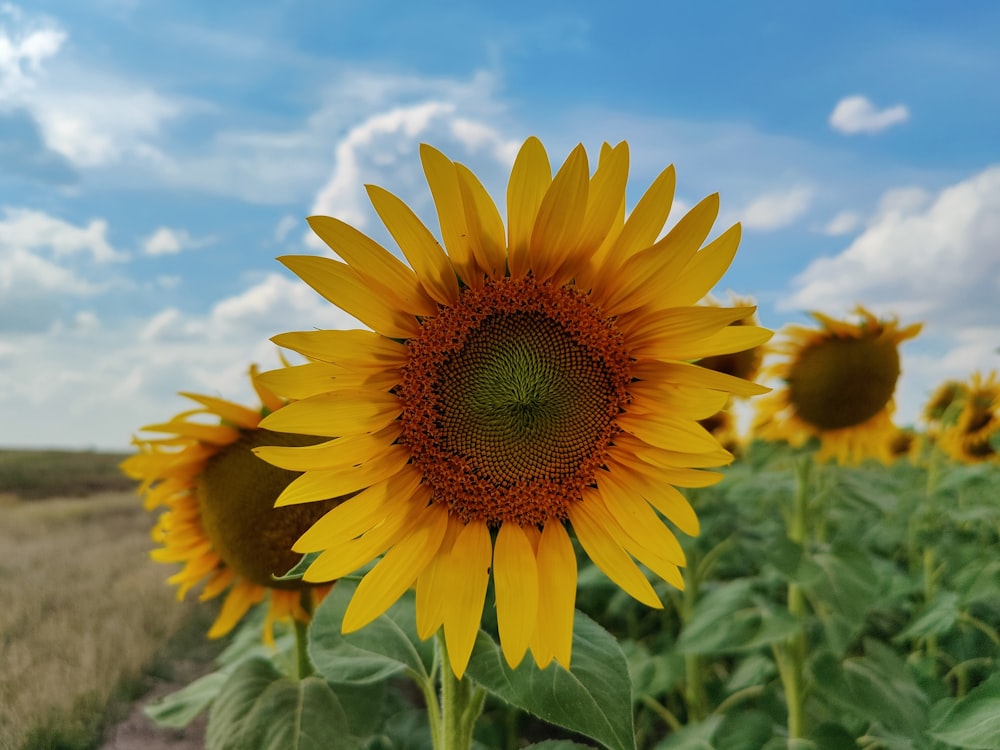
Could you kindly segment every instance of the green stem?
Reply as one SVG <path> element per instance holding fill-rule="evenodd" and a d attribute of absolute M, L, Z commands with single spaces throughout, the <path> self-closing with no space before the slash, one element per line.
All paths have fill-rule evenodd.
<path fill-rule="evenodd" d="M 315 674 L 315 670 L 308 654 L 308 624 L 295 619 L 294 623 L 296 650 L 296 655 L 297 675 L 300 680 Z"/>
<path fill-rule="evenodd" d="M 434 750 L 470 750 L 474 726 L 482 710 L 486 695 L 483 689 L 474 687 L 470 679 L 456 677 L 448 659 L 443 632 L 438 631 L 437 642 L 440 659 L 440 679 L 441 683 L 440 720 L 434 739 Z"/>
<path fill-rule="evenodd" d="M 702 657 L 697 654 L 684 654 L 685 672 L 684 695 L 687 710 L 687 723 L 692 724 L 704 719 L 708 713 L 708 702 L 705 690 Z M 693 552 L 690 564 L 694 574 L 690 576 L 682 595 L 681 619 L 684 624 L 690 620 L 698 598 L 702 574 L 708 571 L 697 559 L 697 552 Z M 705 558 L 712 556 L 711 551 Z"/>

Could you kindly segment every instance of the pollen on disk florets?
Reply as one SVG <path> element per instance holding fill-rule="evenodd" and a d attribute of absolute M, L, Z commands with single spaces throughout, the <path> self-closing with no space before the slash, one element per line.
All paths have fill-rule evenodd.
<path fill-rule="evenodd" d="M 616 417 L 627 405 L 630 362 L 620 330 L 572 286 L 558 286 L 529 277 L 488 280 L 482 287 L 464 290 L 458 303 L 425 320 L 420 335 L 408 341 L 409 357 L 396 393 L 403 405 L 401 442 L 408 444 L 436 502 L 443 502 L 466 522 L 477 520 L 495 526 L 509 521 L 524 526 L 566 518 L 568 504 L 580 498 L 582 487 L 591 483 L 617 430 Z"/>

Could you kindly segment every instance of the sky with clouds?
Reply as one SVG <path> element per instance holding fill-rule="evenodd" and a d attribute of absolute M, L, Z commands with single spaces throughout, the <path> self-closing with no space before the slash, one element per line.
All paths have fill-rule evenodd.
<path fill-rule="evenodd" d="M 595 153 L 602 142 L 630 141 L 630 204 L 668 162 L 677 165 L 679 204 L 688 208 L 709 193 L 721 192 L 720 232 L 737 220 L 745 227 L 741 250 L 716 294 L 753 295 L 769 328 L 805 320 L 804 309 L 844 315 L 858 303 L 926 326 L 921 337 L 904 345 L 899 421 L 912 421 L 929 392 L 942 379 L 1000 367 L 1000 56 L 1000 4 L 915 2 L 599 3 L 579 0 L 544 3 L 230 2 L 115 0 L 34 0 L 0 8 L 0 445 L 125 449 L 135 429 L 186 408 L 181 389 L 248 400 L 247 365 L 278 363 L 269 337 L 282 331 L 354 326 L 350 317 L 325 303 L 274 260 L 280 254 L 322 252 L 303 219 L 315 213 L 338 216 L 392 247 L 365 196 L 364 183 L 377 183 L 405 199 L 433 227 L 433 211 L 417 158 L 418 143 L 429 142 L 474 170 L 494 196 L 502 198 L 512 158 L 525 136 L 538 135 L 557 163 L 580 141 Z"/>

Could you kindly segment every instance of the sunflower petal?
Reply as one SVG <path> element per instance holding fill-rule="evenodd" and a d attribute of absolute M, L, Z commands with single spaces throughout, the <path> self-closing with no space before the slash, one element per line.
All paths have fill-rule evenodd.
<path fill-rule="evenodd" d="M 492 557 L 492 545 L 488 528 L 484 522 L 470 522 L 459 532 L 450 555 L 448 574 L 450 596 L 445 600 L 444 623 L 445 640 L 449 659 L 454 674 L 460 679 L 464 674 L 478 633 L 488 584 Z"/>
<path fill-rule="evenodd" d="M 527 536 L 520 526 L 512 523 L 503 523 L 498 531 L 494 552 L 493 572 L 495 589 L 498 626 L 501 645 L 506 661 L 511 668 L 516 668 L 524 656 L 535 628 L 539 594 L 539 576 L 535 553 Z"/>
<path fill-rule="evenodd" d="M 532 231 L 542 200 L 552 181 L 551 169 L 547 154 L 539 139 L 530 136 L 523 144 L 515 160 L 509 180 L 507 193 L 508 235 L 508 263 L 511 276 L 517 279 L 527 274 L 530 269 L 529 247 Z"/>
<path fill-rule="evenodd" d="M 464 208 L 455 164 L 439 151 L 425 144 L 420 145 L 420 155 L 425 174 L 437 211 L 443 241 L 453 265 L 462 281 L 472 287 L 482 286 L 483 275 L 476 262 L 471 244 L 469 240 Z"/>
<path fill-rule="evenodd" d="M 501 278 L 506 272 L 506 240 L 503 222 L 493 201 L 478 179 L 468 168 L 461 164 L 456 164 L 456 168 L 465 212 L 470 241 L 478 266 L 491 278 Z"/>
<path fill-rule="evenodd" d="M 531 650 L 539 666 L 544 668 L 553 658 L 568 670 L 571 657 L 575 600 L 577 585 L 577 561 L 572 543 L 562 523 L 551 519 L 545 526 L 538 541 L 537 555 L 537 566 L 539 573 L 539 587 L 537 625 L 531 641 Z"/>

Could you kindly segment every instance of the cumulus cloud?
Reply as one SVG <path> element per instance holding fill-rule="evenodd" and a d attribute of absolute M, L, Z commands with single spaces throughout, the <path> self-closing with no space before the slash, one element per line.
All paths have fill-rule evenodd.
<path fill-rule="evenodd" d="M 749 203 L 739 214 L 744 228 L 764 231 L 771 231 L 791 225 L 809 209 L 813 195 L 813 190 L 805 186 L 798 186 L 785 190 L 764 194 Z"/>
<path fill-rule="evenodd" d="M 141 242 L 143 255 L 152 256 L 173 255 L 185 250 L 203 247 L 214 242 L 215 237 L 193 237 L 185 230 L 172 229 L 168 227 L 161 226 Z"/>
<path fill-rule="evenodd" d="M 69 35 L 56 21 L 46 16 L 27 13 L 13 5 L 4 5 L 0 12 L 0 109 L 25 109 L 37 123 L 47 147 L 79 167 L 96 167 L 130 156 L 154 162 L 165 158 L 152 141 L 165 122 L 182 114 L 181 103 L 121 75 L 83 65 L 79 59 L 64 59 L 63 51 Z"/>
<path fill-rule="evenodd" d="M 835 310 L 853 305 L 858 300 L 897 310 L 903 314 L 965 324 L 1000 320 L 1000 298 L 997 294 L 1000 271 L 1000 165 L 995 165 L 932 196 L 920 189 L 910 188 L 888 191 L 877 212 L 864 231 L 839 255 L 817 259 L 793 280 L 794 293 L 784 302 L 785 309 L 805 307 Z"/>
<path fill-rule="evenodd" d="M 0 219 L 0 247 L 29 249 L 46 248 L 57 258 L 87 252 L 95 262 L 102 263 L 125 260 L 128 255 L 112 247 L 107 238 L 108 225 L 104 219 L 94 219 L 84 226 L 77 226 L 40 211 L 21 208 L 4 207 L 2 211 L 4 219 Z"/>
<path fill-rule="evenodd" d="M 847 135 L 862 133 L 877 133 L 909 120 L 910 113 L 908 108 L 901 104 L 879 109 L 865 96 L 855 95 L 843 98 L 836 105 L 829 118 L 829 124 L 834 130 Z"/>
<path fill-rule="evenodd" d="M 431 100 L 376 113 L 352 127 L 336 146 L 332 170 L 328 180 L 316 195 L 312 208 L 313 214 L 334 216 L 360 229 L 368 228 L 374 216 L 363 187 L 364 183 L 377 183 L 390 190 L 423 197 L 410 201 L 417 212 L 428 207 L 429 200 L 418 155 L 419 143 L 431 141 L 453 159 L 472 162 L 478 175 L 488 184 L 512 163 L 520 144 L 484 122 L 456 115 L 460 108 L 455 102 Z M 315 248 L 325 247 L 312 233 L 306 233 L 306 243 Z"/>
<path fill-rule="evenodd" d="M 246 376 L 248 366 L 255 361 L 265 369 L 280 366 L 276 348 L 268 339 L 281 331 L 359 327 L 359 323 L 334 307 L 297 279 L 274 273 L 257 279 L 233 296 L 221 300 L 204 314 L 191 314 L 170 306 L 145 318 L 119 318 L 104 326 L 94 313 L 84 311 L 73 316 L 68 324 L 52 324 L 43 336 L 17 331 L 5 336 L 0 350 L 0 410 L 5 416 L 5 437 L 8 442 L 25 445 L 88 446 L 118 450 L 125 449 L 132 433 L 141 425 L 161 421 L 190 405 L 175 394 L 180 390 L 212 394 L 252 404 L 256 398 Z M 5 356 L 7 343 L 17 356 Z"/>

